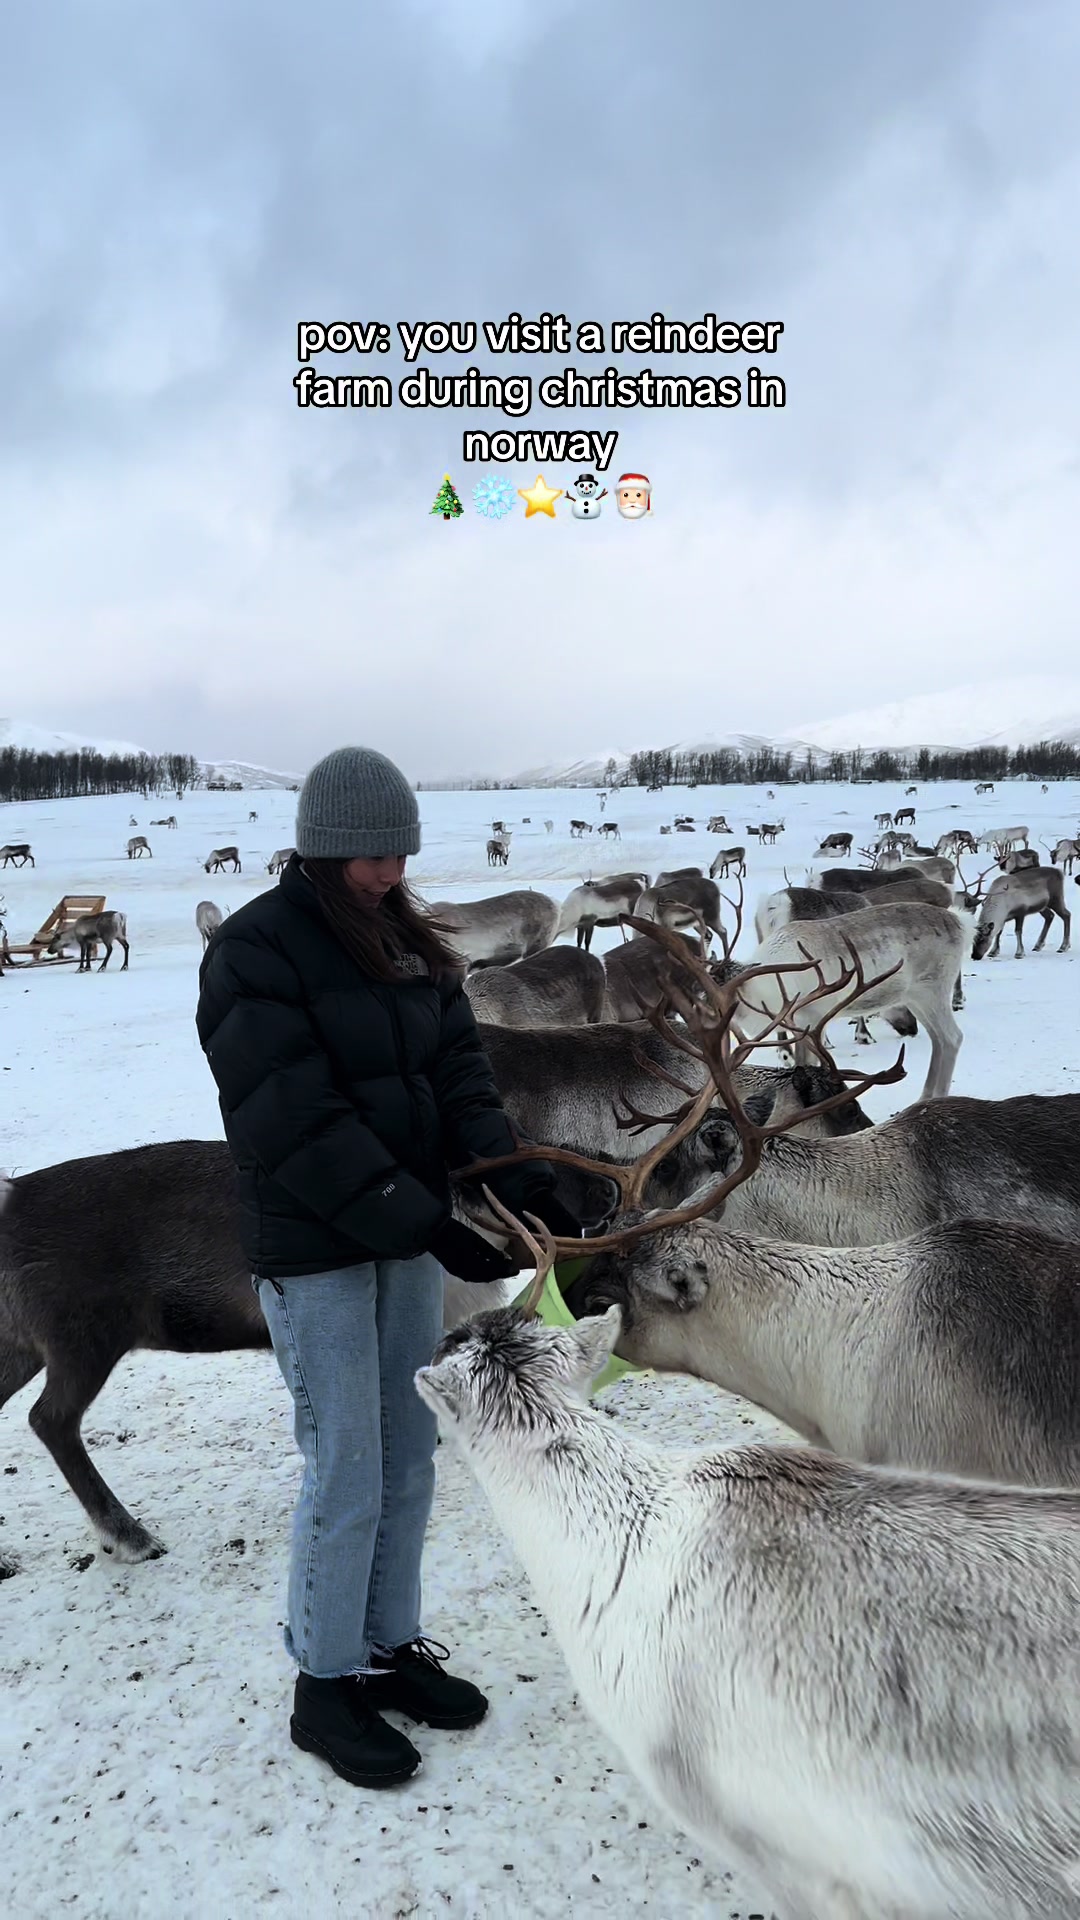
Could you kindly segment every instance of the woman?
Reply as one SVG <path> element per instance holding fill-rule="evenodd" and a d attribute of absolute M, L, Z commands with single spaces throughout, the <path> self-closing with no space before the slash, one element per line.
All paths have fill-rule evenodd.
<path fill-rule="evenodd" d="M 407 1779 L 421 1761 L 410 1740 L 380 1717 L 385 1706 L 437 1727 L 471 1727 L 488 1706 L 478 1688 L 446 1673 L 420 1630 L 420 1560 L 433 1495 L 435 1423 L 412 1386 L 415 1370 L 430 1360 L 442 1326 L 443 1269 L 471 1282 L 501 1280 L 515 1270 L 506 1256 L 451 1216 L 447 1168 L 512 1151 L 515 1143 L 461 985 L 461 969 L 436 924 L 419 910 L 404 881 L 405 859 L 421 847 L 416 798 L 402 773 L 380 753 L 347 746 L 312 768 L 298 799 L 296 851 L 276 885 L 229 917 L 210 942 L 202 964 L 196 1027 L 218 1087 L 227 1138 L 236 1164 L 245 1248 L 279 1365 L 295 1402 L 295 1434 L 305 1465 L 293 1534 L 285 1644 L 298 1666 L 291 1729 L 295 1744 L 323 1756 L 343 1779 L 378 1787 Z M 530 1209 L 563 1236 L 582 1229 L 554 1196 L 552 1171 L 538 1162 L 496 1172 L 491 1186 L 513 1210 Z"/>

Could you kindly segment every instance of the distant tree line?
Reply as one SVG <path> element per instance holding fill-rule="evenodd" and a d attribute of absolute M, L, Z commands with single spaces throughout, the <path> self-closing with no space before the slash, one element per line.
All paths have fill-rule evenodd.
<path fill-rule="evenodd" d="M 68 752 L 42 752 L 8 746 L 0 750 L 0 802 L 34 801 L 138 793 L 145 799 L 166 793 L 181 793 L 202 784 L 203 776 L 198 763 L 192 755 L 174 754 L 153 755 L 142 753 L 103 755 L 94 751 Z"/>
<path fill-rule="evenodd" d="M 744 753 L 726 747 L 685 753 L 663 748 L 631 754 L 624 785 L 775 785 L 819 782 L 994 781 L 1025 777 L 1049 780 L 1080 776 L 1080 747 L 1053 740 L 1021 748 L 923 749 L 909 754 L 859 749 L 832 753 L 827 759 L 764 747 Z"/>

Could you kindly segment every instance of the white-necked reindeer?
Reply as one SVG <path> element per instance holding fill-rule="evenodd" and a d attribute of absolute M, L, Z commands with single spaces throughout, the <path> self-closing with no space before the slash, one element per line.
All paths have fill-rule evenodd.
<path fill-rule="evenodd" d="M 774 1021 L 792 970 L 800 972 L 808 956 L 822 965 L 827 975 L 840 980 L 854 949 L 868 976 L 879 976 L 861 992 L 854 1006 L 858 1015 L 885 1012 L 901 1004 L 923 1025 L 931 1040 L 931 1058 L 920 1100 L 932 1100 L 948 1093 L 963 1035 L 953 1016 L 954 989 L 961 970 L 967 935 L 963 924 L 954 910 L 917 902 L 877 903 L 866 913 L 809 922 L 792 921 L 766 937 L 748 963 L 762 971 L 740 986 L 740 1026 L 751 1040 Z M 840 994 L 836 1007 L 849 1002 Z"/>
<path fill-rule="evenodd" d="M 272 874 L 279 874 L 295 854 L 295 848 L 287 847 L 275 851 L 267 865 L 267 873 Z"/>
<path fill-rule="evenodd" d="M 195 912 L 195 923 L 202 940 L 204 952 L 213 935 L 223 923 L 223 916 L 220 908 L 213 901 L 205 900 L 198 903 Z"/>
<path fill-rule="evenodd" d="M 1031 914 L 1042 915 L 1043 928 L 1033 951 L 1038 953 L 1043 948 L 1055 915 L 1062 920 L 1063 936 L 1059 952 L 1067 952 L 1070 946 L 1071 916 L 1065 902 L 1063 873 L 1056 867 L 1032 866 L 1005 873 L 992 883 L 983 902 L 972 946 L 972 957 L 977 960 L 986 956 L 997 957 L 1003 931 L 1010 922 L 1014 923 L 1016 936 L 1016 957 L 1024 957 L 1022 930 L 1024 919 Z"/>
<path fill-rule="evenodd" d="M 637 1778 L 678 1825 L 767 1886 L 786 1920 L 970 1920 L 1079 1914 L 1080 1821 L 1074 1765 L 1080 1742 L 1080 1496 L 905 1474 L 853 1464 L 823 1453 L 761 1445 L 692 1453 L 648 1444 L 588 1405 L 588 1389 L 620 1338 L 618 1306 L 560 1330 L 508 1308 L 484 1314 L 447 1336 L 415 1384 L 478 1478 L 527 1571 L 584 1703 Z"/>
<path fill-rule="evenodd" d="M 140 858 L 144 852 L 152 858 L 152 851 L 147 840 L 144 836 L 139 835 L 128 839 L 126 846 L 126 854 L 129 859 Z"/>

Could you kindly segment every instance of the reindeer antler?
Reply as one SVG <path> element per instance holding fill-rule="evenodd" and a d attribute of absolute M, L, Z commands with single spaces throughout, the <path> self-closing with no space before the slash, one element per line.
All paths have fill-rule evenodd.
<path fill-rule="evenodd" d="M 832 1064 L 822 1038 L 825 1024 L 869 988 L 894 975 L 898 966 L 867 982 L 859 955 L 845 936 L 852 963 L 833 981 L 826 980 L 822 964 L 808 955 L 802 962 L 748 968 L 732 982 L 717 983 L 703 960 L 689 953 L 670 929 L 628 916 L 629 923 L 658 941 L 689 977 L 689 987 L 671 977 L 666 984 L 669 998 L 696 1034 L 709 1075 L 703 1087 L 673 1116 L 651 1116 L 650 1126 L 675 1118 L 672 1130 L 632 1163 L 600 1162 L 565 1148 L 533 1146 L 471 1164 L 454 1176 L 462 1181 L 505 1166 L 539 1158 L 616 1180 L 625 1211 L 638 1206 L 655 1167 L 701 1122 L 719 1091 L 743 1146 L 739 1166 L 688 1204 L 652 1213 L 634 1225 L 582 1241 L 543 1237 L 542 1249 L 511 1212 L 488 1195 L 499 1216 L 536 1257 L 538 1269 L 528 1297 L 538 1299 L 551 1264 L 559 1257 L 622 1250 L 642 1238 L 700 1217 L 712 1211 L 759 1167 L 766 1142 L 815 1116 L 857 1099 L 872 1086 L 893 1084 L 904 1077 L 904 1047 L 892 1067 L 876 1073 L 855 1075 L 851 1086 L 781 1120 L 760 1125 L 750 1119 L 734 1085 L 733 1074 L 750 1053 L 779 1024 L 795 1025 L 794 1014 L 822 999 L 832 999 L 818 1026 L 803 1036 L 823 1060 Z M 787 997 L 758 1040 L 732 1044 L 732 1025 L 741 990 L 750 978 L 814 972 L 817 982 L 806 995 Z M 547 1260 L 542 1277 L 538 1266 Z"/>

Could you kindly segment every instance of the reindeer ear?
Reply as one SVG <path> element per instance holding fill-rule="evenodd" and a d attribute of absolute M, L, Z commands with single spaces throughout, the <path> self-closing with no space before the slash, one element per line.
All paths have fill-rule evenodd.
<path fill-rule="evenodd" d="M 414 1383 L 419 1396 L 432 1411 L 452 1421 L 457 1419 L 461 1407 L 460 1383 L 455 1373 L 447 1363 L 419 1368 L 414 1375 Z"/>
<path fill-rule="evenodd" d="M 771 1116 L 775 1102 L 775 1095 L 772 1091 L 758 1093 L 748 1097 L 743 1104 L 746 1115 L 753 1125 L 762 1127 L 767 1124 Z"/>
<path fill-rule="evenodd" d="M 574 1336 L 588 1379 L 594 1378 L 609 1360 L 622 1331 L 622 1315 L 618 1305 L 612 1305 L 601 1315 L 580 1320 L 574 1328 Z"/>

